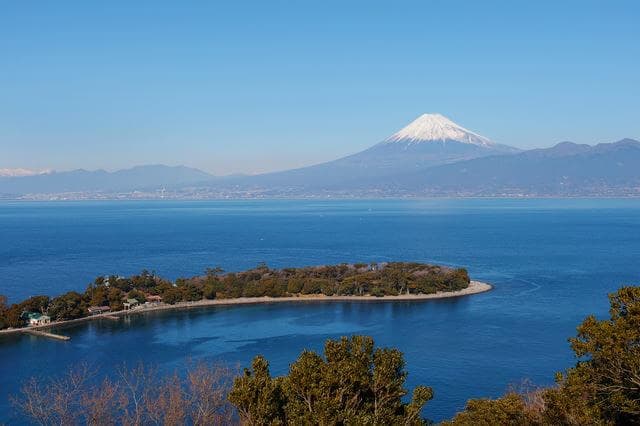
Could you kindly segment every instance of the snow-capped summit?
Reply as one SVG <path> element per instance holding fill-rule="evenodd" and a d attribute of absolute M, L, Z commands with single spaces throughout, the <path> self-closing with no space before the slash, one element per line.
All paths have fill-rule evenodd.
<path fill-rule="evenodd" d="M 480 146 L 487 147 L 493 147 L 495 144 L 487 138 L 477 134 L 458 125 L 449 119 L 440 114 L 423 114 L 408 125 L 385 140 L 384 143 L 396 143 L 400 142 L 413 144 L 427 142 L 441 142 L 452 141 Z"/>

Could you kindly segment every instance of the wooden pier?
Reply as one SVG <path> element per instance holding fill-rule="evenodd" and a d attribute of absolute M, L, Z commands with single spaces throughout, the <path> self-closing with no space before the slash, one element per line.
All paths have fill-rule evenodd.
<path fill-rule="evenodd" d="M 24 332 L 24 333 L 33 335 L 43 337 L 49 338 L 57 340 L 67 341 L 71 339 L 69 336 L 60 335 L 47 332 L 39 330 L 27 329 L 22 331 Z"/>

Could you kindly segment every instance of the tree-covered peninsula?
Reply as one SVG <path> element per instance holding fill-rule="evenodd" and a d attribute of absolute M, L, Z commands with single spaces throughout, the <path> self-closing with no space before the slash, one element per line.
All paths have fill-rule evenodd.
<path fill-rule="evenodd" d="M 36 296 L 8 306 L 5 298 L 0 296 L 0 328 L 17 328 L 29 325 L 39 325 L 48 321 L 63 321 L 77 319 L 99 313 L 120 311 L 147 303 L 173 305 L 180 302 L 196 302 L 204 300 L 267 297 L 278 298 L 283 297 L 316 295 L 333 296 L 361 296 L 382 297 L 387 296 L 431 294 L 463 290 L 469 286 L 470 279 L 466 270 L 421 263 L 392 262 L 388 263 L 346 264 L 296 268 L 272 269 L 263 263 L 247 271 L 226 273 L 219 267 L 207 269 L 206 274 L 189 278 L 180 278 L 173 282 L 148 271 L 130 277 L 110 276 L 100 276 L 81 293 L 72 291 L 56 297 Z"/>
<path fill-rule="evenodd" d="M 260 425 L 430 425 L 423 407 L 433 398 L 446 393 L 447 389 L 433 389 L 426 385 L 415 386 L 412 391 L 406 387 L 407 371 L 402 352 L 394 348 L 376 348 L 373 339 L 366 336 L 353 336 L 327 341 L 323 353 L 305 349 L 290 365 L 287 374 L 272 377 L 267 359 L 256 355 L 251 366 L 240 373 L 223 365 L 202 363 L 190 366 L 184 374 L 161 374 L 150 366 L 120 367 L 115 375 L 93 377 L 93 372 L 85 366 L 75 366 L 64 376 L 50 377 L 44 382 L 35 377 L 25 383 L 20 393 L 11 399 L 23 419 L 35 424 L 49 425 L 72 424 Z M 550 387 L 529 389 L 521 392 L 511 391 L 497 399 L 473 399 L 450 420 L 440 424 L 454 426 L 579 426 L 588 425 L 619 426 L 640 425 L 640 287 L 624 287 L 609 296 L 610 317 L 601 319 L 589 316 L 579 325 L 576 336 L 569 340 L 577 363 L 556 376 L 556 384 Z"/>

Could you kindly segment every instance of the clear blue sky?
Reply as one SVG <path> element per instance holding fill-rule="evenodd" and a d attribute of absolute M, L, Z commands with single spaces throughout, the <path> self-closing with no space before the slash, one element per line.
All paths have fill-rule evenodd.
<path fill-rule="evenodd" d="M 522 147 L 546 147 L 563 140 L 588 143 L 612 141 L 627 137 L 640 138 L 640 1 L 456 1 L 357 1 L 353 0 L 291 1 L 59 1 L 9 1 L 0 3 L 0 167 L 117 169 L 138 164 L 186 164 L 218 174 L 275 170 L 324 161 L 364 149 L 389 135 L 423 112 L 438 112 L 497 142 Z"/>

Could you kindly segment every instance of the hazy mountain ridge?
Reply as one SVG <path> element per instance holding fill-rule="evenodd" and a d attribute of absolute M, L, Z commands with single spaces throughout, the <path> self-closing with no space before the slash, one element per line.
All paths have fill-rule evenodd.
<path fill-rule="evenodd" d="M 521 151 L 512 147 L 495 143 L 458 125 L 438 114 L 423 114 L 404 128 L 377 144 L 363 151 L 328 162 L 296 169 L 250 176 L 241 175 L 217 177 L 190 167 L 142 166 L 114 172 L 77 170 L 69 172 L 41 174 L 18 177 L 0 177 L 0 193 L 6 198 L 20 198 L 26 195 L 47 199 L 47 194 L 67 194 L 71 198 L 107 197 L 117 191 L 119 197 L 170 198 L 341 197 L 492 196 L 640 196 L 640 142 L 630 139 L 592 146 L 564 141 L 550 148 Z"/>
<path fill-rule="evenodd" d="M 93 191 L 130 191 L 198 183 L 202 183 L 215 177 L 198 169 L 181 166 L 147 165 L 110 172 L 104 170 L 90 171 L 81 169 L 65 172 L 57 172 L 19 177 L 0 177 L 0 193 L 9 194 L 57 193 Z"/>
<path fill-rule="evenodd" d="M 563 142 L 550 148 L 529 150 L 516 153 L 492 155 L 413 169 L 406 168 L 404 172 L 372 177 L 354 175 L 349 179 L 339 180 L 328 178 L 322 178 L 319 172 L 314 187 L 302 185 L 299 178 L 277 182 L 261 179 L 267 175 L 251 177 L 253 185 L 236 184 L 233 188 L 221 188 L 224 194 L 247 195 L 267 197 L 289 196 L 382 197 L 449 196 L 640 196 L 640 142 L 628 139 L 613 143 L 603 143 L 594 146 Z M 302 176 L 306 169 L 300 169 L 295 172 Z"/>
<path fill-rule="evenodd" d="M 492 156 L 449 164 L 426 169 L 418 173 L 409 173 L 395 176 L 389 187 L 430 194 L 501 195 L 537 195 L 541 196 L 586 195 L 640 195 L 640 142 L 630 139 L 626 139 L 613 143 L 603 143 L 593 146 L 564 142 L 547 149 L 536 149 L 512 155 Z"/>

